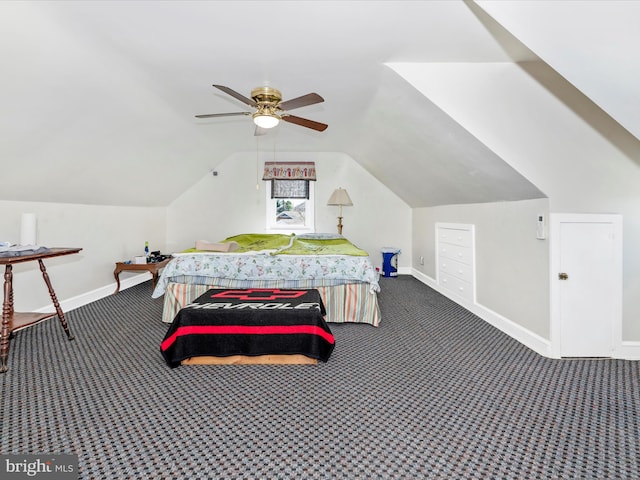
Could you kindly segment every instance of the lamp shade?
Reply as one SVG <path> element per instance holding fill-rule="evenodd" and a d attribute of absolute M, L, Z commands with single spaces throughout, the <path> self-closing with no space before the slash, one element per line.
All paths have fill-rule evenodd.
<path fill-rule="evenodd" d="M 327 205 L 332 206 L 352 206 L 353 204 L 346 190 L 342 188 L 338 188 L 333 192 L 328 201 Z"/>

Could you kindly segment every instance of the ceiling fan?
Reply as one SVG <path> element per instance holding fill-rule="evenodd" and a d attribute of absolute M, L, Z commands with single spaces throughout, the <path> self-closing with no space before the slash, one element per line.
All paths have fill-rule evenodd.
<path fill-rule="evenodd" d="M 251 92 L 251 98 L 246 97 L 228 87 L 219 85 L 213 86 L 246 104 L 256 109 L 255 112 L 238 112 L 196 115 L 195 118 L 207 118 L 244 115 L 252 117 L 256 127 L 255 135 L 262 135 L 267 133 L 268 129 L 277 126 L 280 120 L 295 124 L 318 131 L 324 131 L 329 125 L 289 114 L 288 110 L 294 109 L 323 102 L 325 101 L 321 96 L 315 93 L 311 93 L 283 102 L 281 91 L 267 86 L 254 88 Z"/>

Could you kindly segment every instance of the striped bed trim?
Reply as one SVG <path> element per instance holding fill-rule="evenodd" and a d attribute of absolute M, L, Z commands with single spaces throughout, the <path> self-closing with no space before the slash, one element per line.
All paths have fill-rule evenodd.
<path fill-rule="evenodd" d="M 207 285 L 207 286 L 216 285 L 222 288 L 247 289 L 250 288 L 269 288 L 292 289 L 314 289 L 318 287 L 322 287 L 333 286 L 356 283 L 362 283 L 357 281 L 347 281 L 343 279 L 324 278 L 302 279 L 288 279 L 270 280 L 248 279 L 247 280 L 217 277 L 213 277 L 206 275 L 175 275 L 168 278 L 168 283 L 192 284 Z M 369 288 L 373 293 L 378 289 L 367 282 L 361 282 L 367 284 Z"/>
<path fill-rule="evenodd" d="M 365 323 L 378 327 L 381 317 L 376 294 L 370 292 L 369 285 L 365 283 L 344 285 L 312 287 L 319 291 L 327 312 L 326 321 L 333 323 Z M 210 285 L 175 283 L 169 283 L 164 296 L 164 304 L 162 322 L 171 323 L 180 309 L 212 288 L 249 288 L 227 285 Z M 251 288 L 275 288 L 272 281 L 267 286 L 266 282 L 253 281 Z"/>

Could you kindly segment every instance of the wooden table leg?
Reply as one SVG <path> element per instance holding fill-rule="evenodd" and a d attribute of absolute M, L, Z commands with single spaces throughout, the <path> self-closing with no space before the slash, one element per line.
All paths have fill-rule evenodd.
<path fill-rule="evenodd" d="M 0 373 L 5 373 L 8 369 L 7 364 L 7 360 L 9 349 L 9 337 L 11 333 L 10 322 L 13 315 L 13 303 L 12 280 L 12 264 L 7 264 L 5 269 L 4 280 L 4 296 L 2 312 L 2 323 L 0 335 Z"/>
<path fill-rule="evenodd" d="M 38 259 L 41 271 L 45 282 L 48 288 L 50 296 L 54 305 L 57 315 L 64 330 L 69 340 L 73 340 L 75 338 L 71 333 L 65 318 L 63 310 L 60 306 L 55 293 L 52 286 L 48 275 L 42 259 Z"/>
<path fill-rule="evenodd" d="M 116 289 L 114 293 L 115 294 L 119 293 L 120 288 L 120 284 L 119 275 L 121 271 L 120 267 L 117 265 L 114 271 L 114 275 L 117 285 Z"/>

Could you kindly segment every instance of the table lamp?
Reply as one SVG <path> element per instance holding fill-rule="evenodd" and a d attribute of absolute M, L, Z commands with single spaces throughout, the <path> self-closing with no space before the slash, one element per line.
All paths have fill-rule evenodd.
<path fill-rule="evenodd" d="M 338 232 L 341 236 L 343 227 L 342 220 L 342 206 L 352 206 L 353 204 L 346 190 L 342 188 L 338 188 L 333 192 L 328 201 L 327 205 L 332 206 L 339 206 L 338 226 Z"/>

